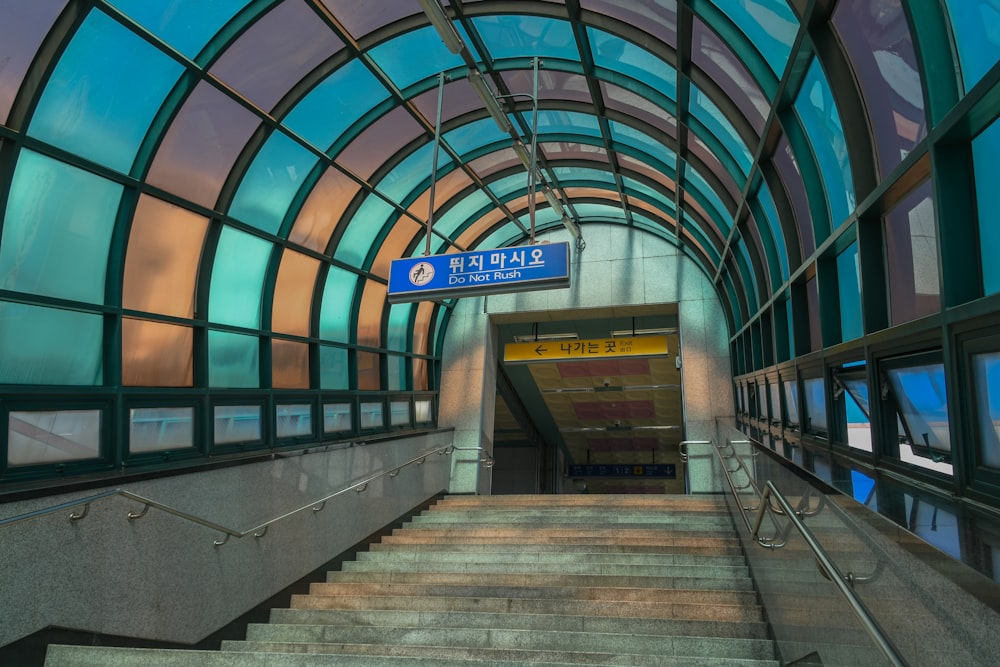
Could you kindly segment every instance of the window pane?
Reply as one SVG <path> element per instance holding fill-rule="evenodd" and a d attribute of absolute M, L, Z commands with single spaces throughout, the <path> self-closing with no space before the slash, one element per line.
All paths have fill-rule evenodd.
<path fill-rule="evenodd" d="M 869 452 L 873 451 L 869 414 L 868 395 L 868 389 L 866 381 L 862 379 L 856 380 L 843 380 L 846 389 L 844 393 L 846 416 L 847 443 L 850 447 Z"/>
<path fill-rule="evenodd" d="M 168 129 L 157 151 L 147 178 L 147 182 L 208 208 L 214 209 L 226 178 L 239 154 L 261 122 L 251 112 L 208 83 L 202 81 L 193 90 Z"/>
<path fill-rule="evenodd" d="M 400 35 L 369 50 L 368 53 L 375 62 L 389 77 L 396 86 L 401 90 L 421 80 L 463 64 L 461 56 L 450 52 L 445 46 L 433 27 L 427 26 Z M 455 29 L 461 30 L 461 24 L 454 22 Z M 413 56 L 420 53 L 420 57 Z M 469 44 L 466 38 L 465 43 Z"/>
<path fill-rule="evenodd" d="M 209 353 L 209 387 L 259 388 L 260 381 L 259 370 L 259 342 L 257 337 L 220 331 L 208 331 Z"/>
<path fill-rule="evenodd" d="M 836 257 L 837 271 L 840 305 L 840 312 L 841 334 L 842 341 L 846 341 L 861 337 L 864 333 L 861 314 L 860 275 L 858 257 L 858 245 L 856 241 Z"/>
<path fill-rule="evenodd" d="M 1000 197 L 996 197 L 996 175 L 1000 170 L 1000 121 L 994 121 L 985 131 L 973 140 L 972 144 L 978 216 L 978 223 L 984 292 L 988 294 L 1000 293 L 1000 262 L 995 261 L 1000 254 L 1000 225 L 996 224 L 1000 217 Z"/>
<path fill-rule="evenodd" d="M 429 362 L 425 359 L 414 358 L 412 361 L 413 383 L 413 389 L 417 391 L 426 390 L 430 389 L 429 372 Z"/>
<path fill-rule="evenodd" d="M 264 279 L 272 248 L 270 243 L 228 226 L 223 228 L 216 252 L 212 274 L 209 304 L 209 319 L 214 322 L 252 328 L 260 328 L 261 298 Z"/>
<path fill-rule="evenodd" d="M 403 352 L 407 352 L 410 339 L 410 331 L 409 327 L 410 319 L 414 309 L 415 304 L 411 303 L 404 304 L 394 304 L 389 306 L 389 315 L 388 332 L 386 346 L 389 350 Z"/>
<path fill-rule="evenodd" d="M 364 429 L 383 428 L 384 424 L 383 412 L 384 408 L 382 402 L 362 402 L 360 408 L 360 428 Z"/>
<path fill-rule="evenodd" d="M 780 401 L 780 388 L 777 382 L 775 381 L 769 383 L 770 411 L 770 419 L 773 421 L 780 421 L 781 416 Z"/>
<path fill-rule="evenodd" d="M 900 445 L 900 457 L 907 461 L 909 450 L 914 456 L 940 463 L 950 458 L 950 447 L 949 422 L 943 364 L 937 363 L 919 366 L 886 370 L 897 401 L 900 416 L 915 442 Z"/>
<path fill-rule="evenodd" d="M 140 145 L 149 130 L 151 122 L 182 71 L 181 65 L 99 11 L 92 11 L 73 37 L 46 85 L 29 127 L 30 135 L 123 173 L 129 173 Z"/>
<path fill-rule="evenodd" d="M 352 310 L 358 278 L 356 274 L 337 267 L 331 266 L 328 272 L 324 290 L 320 316 L 320 337 L 325 340 L 347 343 L 352 341 L 350 326 Z"/>
<path fill-rule="evenodd" d="M 835 228 L 846 219 L 853 210 L 855 205 L 852 174 L 841 120 L 832 92 L 818 61 L 814 60 L 810 66 L 794 104 L 795 109 L 805 129 L 815 154 L 820 172 L 823 176 L 827 200 L 831 217 L 831 224 Z"/>
<path fill-rule="evenodd" d="M 261 441 L 262 437 L 262 427 L 261 422 L 262 410 L 260 406 L 248 405 L 250 406 L 215 406 L 214 411 L 214 444 L 220 444 Z"/>
<path fill-rule="evenodd" d="M 770 103 L 743 63 L 716 33 L 712 32 L 702 20 L 695 18 L 693 23 L 692 54 L 692 61 L 724 90 L 728 97 L 734 101 L 759 135 L 763 134 L 765 122 L 770 110 Z"/>
<path fill-rule="evenodd" d="M 806 281 L 806 289 L 808 310 L 810 343 L 811 351 L 816 351 L 822 349 L 823 343 L 820 322 L 819 299 L 819 295 L 817 279 L 814 277 Z"/>
<path fill-rule="evenodd" d="M 312 435 L 312 406 L 308 404 L 281 404 L 276 407 L 276 433 L 278 438 Z"/>
<path fill-rule="evenodd" d="M 325 390 L 350 388 L 350 378 L 348 370 L 348 351 L 344 349 L 324 346 L 320 348 L 320 358 L 321 388 Z"/>
<path fill-rule="evenodd" d="M 798 392 L 797 383 L 793 380 L 788 380 L 783 383 L 785 398 L 786 424 L 790 426 L 798 426 L 800 423 L 799 415 Z"/>
<path fill-rule="evenodd" d="M 878 145 L 878 156 L 882 173 L 887 175 L 926 135 L 926 121 L 923 108 L 923 94 L 919 71 L 909 29 L 901 1 L 897 1 L 876 6 L 869 3 L 857 2 L 840 2 L 833 14 L 833 22 L 850 58 L 865 100 L 873 135 Z"/>
<path fill-rule="evenodd" d="M 965 89 L 970 90 L 996 63 L 1000 56 L 1000 36 L 996 29 L 1000 22 L 1000 6 L 994 1 L 944 0 L 951 18 L 955 45 L 958 49 Z"/>
<path fill-rule="evenodd" d="M 286 248 L 282 256 L 274 292 L 272 311 L 272 331 L 307 337 L 310 333 L 311 310 L 316 284 L 316 278 L 320 266 L 319 261 Z"/>
<path fill-rule="evenodd" d="M 380 357 L 377 353 L 359 352 L 357 354 L 357 388 L 360 390 L 377 390 L 381 389 L 380 365 Z"/>
<path fill-rule="evenodd" d="M 194 409 L 190 407 L 178 407 L 176 408 L 139 408 L 130 410 L 129 431 L 129 452 L 134 453 L 151 452 L 194 447 Z"/>
<path fill-rule="evenodd" d="M 779 77 L 783 74 L 799 24 L 785 0 L 713 0 L 714 4 L 720 8 L 747 36 L 760 51 L 775 74 Z"/>
<path fill-rule="evenodd" d="M 313 188 L 300 211 L 289 235 L 289 240 L 312 250 L 325 253 L 332 234 L 344 211 L 360 188 L 358 184 L 334 168 L 329 168 Z"/>
<path fill-rule="evenodd" d="M 351 404 L 347 403 L 326 403 L 324 406 L 324 433 L 331 433 L 349 431 L 353 430 L 352 416 L 351 411 Z"/>
<path fill-rule="evenodd" d="M 803 380 L 803 385 L 805 397 L 807 418 L 807 432 L 825 436 L 828 431 L 827 416 L 825 397 L 824 380 L 820 378 Z"/>
<path fill-rule="evenodd" d="M 375 195 L 369 195 L 350 220 L 338 244 L 334 255 L 336 259 L 358 268 L 365 268 L 365 261 L 371 250 L 373 244 L 383 227 L 396 212 L 396 209 Z"/>
<path fill-rule="evenodd" d="M 96 315 L 0 301 L 0 383 L 38 385 L 100 385 L 103 381 L 103 354 L 102 350 L 103 318 Z"/>
<path fill-rule="evenodd" d="M 368 179 L 398 152 L 411 141 L 422 134 L 424 130 L 403 107 L 397 107 L 376 121 L 366 129 L 336 156 L 338 163 L 363 179 Z"/>
<path fill-rule="evenodd" d="M 248 0 L 163 0 L 154 3 L 147 0 L 111 0 L 111 4 L 116 6 L 151 32 L 193 60 L 211 38 L 244 6 L 248 4 Z"/>
<path fill-rule="evenodd" d="M 192 318 L 194 313 L 194 293 L 205 236 L 208 226 L 208 219 L 146 195 L 141 195 L 131 227 L 125 264 L 122 299 L 124 308 L 188 318 Z"/>
<path fill-rule="evenodd" d="M 296 389 L 309 389 L 309 344 L 275 339 L 272 342 L 272 384 L 273 388 Z"/>
<path fill-rule="evenodd" d="M 486 46 L 494 58 L 521 57 L 537 55 L 541 57 L 563 58 L 578 61 L 580 57 L 570 23 L 566 21 L 533 16 L 511 15 L 507 16 L 492 16 L 473 19 L 474 26 L 481 32 Z"/>
<path fill-rule="evenodd" d="M 0 288 L 101 304 L 105 302 L 105 281 L 110 243 L 123 187 L 92 174 L 24 149 L 18 159 L 5 214 L 0 245 Z"/>
<path fill-rule="evenodd" d="M 408 425 L 410 422 L 410 405 L 408 401 L 391 401 L 390 406 L 390 422 L 392 426 Z"/>
<path fill-rule="evenodd" d="M 889 273 L 891 320 L 893 325 L 902 323 L 940 311 L 940 294 L 934 209 L 931 185 L 929 181 L 902 201 L 885 216 L 886 251 Z"/>
<path fill-rule="evenodd" d="M 102 414 L 100 410 L 63 410 L 59 411 L 10 411 L 8 418 L 8 443 L 7 464 L 13 466 L 63 462 L 97 458 L 100 454 L 100 447 Z"/>
<path fill-rule="evenodd" d="M 190 327 L 126 318 L 122 319 L 122 385 L 127 386 L 175 386 L 193 386 L 193 331 Z"/>
<path fill-rule="evenodd" d="M 4 67 L 0 69 L 0 124 L 5 124 L 16 94 L 39 46 L 53 23 L 66 4 L 66 0 L 60 0 L 49 2 L 9 2 L 4 5 L 4 21 L 0 23 L 0 45 L 2 43 Z"/>
<path fill-rule="evenodd" d="M 973 355 L 973 369 L 975 386 L 979 443 L 979 465 L 1000 469 L 1000 352 Z"/>
<path fill-rule="evenodd" d="M 676 69 L 646 49 L 609 33 L 588 27 L 587 31 L 593 53 L 595 66 L 619 73 L 642 82 L 651 88 L 672 100 L 676 100 Z"/>
<path fill-rule="evenodd" d="M 786 136 L 783 133 L 772 157 L 785 187 L 795 215 L 796 224 L 799 234 L 801 257 L 805 258 L 810 256 L 815 249 L 815 244 L 812 218 L 807 195 L 801 173 L 794 153 Z"/>
<path fill-rule="evenodd" d="M 731 122 L 707 95 L 692 85 L 691 110 L 691 115 L 703 124 L 722 144 L 736 162 L 741 172 L 732 176 L 739 181 L 740 177 L 745 178 L 749 171 L 752 161 L 750 150 Z"/>
<path fill-rule="evenodd" d="M 357 331 L 357 344 L 372 347 L 382 347 L 381 330 L 383 310 L 386 305 L 387 285 L 379 282 L 369 280 L 366 284 L 360 308 Z"/>
<path fill-rule="evenodd" d="M 429 423 L 433 421 L 433 402 L 429 399 L 416 399 L 414 403 L 415 419 L 415 423 L 420 424 Z"/>
<path fill-rule="evenodd" d="M 410 360 L 406 357 L 391 354 L 386 357 L 388 390 L 405 390 L 409 389 L 406 384 L 406 372 Z"/>

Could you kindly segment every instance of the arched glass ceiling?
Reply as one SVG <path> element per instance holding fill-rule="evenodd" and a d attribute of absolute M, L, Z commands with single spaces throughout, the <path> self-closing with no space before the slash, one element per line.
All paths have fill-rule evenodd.
<path fill-rule="evenodd" d="M 11 386 L 49 384 L 259 390 L 430 392 L 450 303 L 390 306 L 384 302 L 389 261 L 424 251 L 432 182 L 435 186 L 433 253 L 524 243 L 530 235 L 532 197 L 539 230 L 562 224 L 548 202 L 554 196 L 587 238 L 588 223 L 624 224 L 668 239 L 699 263 L 725 301 L 733 341 L 774 328 L 791 331 L 771 362 L 852 338 L 859 328 L 814 324 L 823 283 L 869 256 L 859 231 L 865 219 L 892 208 L 928 175 L 934 124 L 964 140 L 980 134 L 994 117 L 986 90 L 995 85 L 996 39 L 984 27 L 995 3 L 958 0 L 943 3 L 777 0 L 661 0 L 649 3 L 596 0 L 455 0 L 444 5 L 464 49 L 451 52 L 416 0 L 366 4 L 344 0 L 49 0 L 4 3 L 0 34 L 0 164 L 4 179 L 0 244 L 0 315 L 8 323 L 0 381 Z M 535 126 L 542 192 L 528 193 L 526 169 L 514 148 Z M 497 127 L 467 77 L 474 68 L 503 102 L 511 129 Z M 430 174 L 440 73 L 445 74 L 439 168 Z M 972 148 L 979 163 L 995 142 L 990 130 Z M 536 57 L 539 63 L 536 118 L 531 98 Z M 963 94 L 974 100 L 954 113 Z M 851 294 L 838 295 L 853 314 Z M 779 303 L 783 322 L 770 322 Z M 864 332 L 882 326 L 871 316 Z"/>

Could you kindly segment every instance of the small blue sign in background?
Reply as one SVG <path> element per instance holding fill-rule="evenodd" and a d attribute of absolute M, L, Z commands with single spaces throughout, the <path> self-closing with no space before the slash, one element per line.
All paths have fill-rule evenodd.
<path fill-rule="evenodd" d="M 568 465 L 568 476 L 573 477 L 635 477 L 676 479 L 676 464 L 616 464 L 612 465 L 592 464 L 575 465 Z"/>
<path fill-rule="evenodd" d="M 495 293 L 501 293 L 569 287 L 569 242 L 553 243 L 399 259 L 393 261 L 390 268 L 388 298 L 390 303 Z"/>

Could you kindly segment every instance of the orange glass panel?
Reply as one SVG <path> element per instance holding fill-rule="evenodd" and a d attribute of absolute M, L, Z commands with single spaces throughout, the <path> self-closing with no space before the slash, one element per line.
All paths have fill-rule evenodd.
<path fill-rule="evenodd" d="M 413 358 L 413 389 L 417 391 L 429 389 L 428 369 L 429 365 L 427 359 Z"/>
<path fill-rule="evenodd" d="M 429 354 L 428 350 L 429 330 L 432 323 L 436 305 L 433 302 L 426 301 L 418 303 L 413 330 L 412 350 L 416 354 Z"/>
<path fill-rule="evenodd" d="M 125 317 L 122 321 L 122 385 L 127 386 L 164 387 L 189 387 L 193 385 L 193 329 L 186 327 Z"/>
<path fill-rule="evenodd" d="M 377 390 L 381 389 L 380 371 L 380 359 L 379 354 L 359 351 L 357 354 L 357 368 L 358 390 Z"/>
<path fill-rule="evenodd" d="M 320 266 L 319 261 L 296 252 L 286 249 L 283 253 L 275 287 L 272 311 L 272 330 L 305 337 L 309 335 L 312 302 L 315 290 L 317 274 Z"/>
<path fill-rule="evenodd" d="M 489 153 L 469 162 L 468 166 L 484 180 L 494 173 L 513 167 L 521 167 L 522 163 L 513 150 L 508 148 Z"/>
<path fill-rule="evenodd" d="M 466 229 L 455 241 L 458 246 L 462 248 L 469 248 L 473 242 L 486 233 L 493 226 L 503 221 L 507 221 L 507 217 L 502 210 L 494 209 L 485 215 Z M 522 198 L 526 205 L 527 198 Z"/>
<path fill-rule="evenodd" d="M 309 348 L 308 344 L 276 339 L 272 341 L 272 387 L 284 389 L 309 389 Z"/>
<path fill-rule="evenodd" d="M 463 170 L 456 170 L 438 180 L 435 190 L 435 212 L 440 211 L 441 207 L 462 190 L 473 184 L 471 179 Z M 428 188 L 409 206 L 408 210 L 416 219 L 424 220 L 429 216 L 430 188 Z"/>
<path fill-rule="evenodd" d="M 357 344 L 370 347 L 381 347 L 381 336 L 380 336 L 382 317 L 386 302 L 387 288 L 385 284 L 370 280 L 366 283 L 362 299 L 358 319 Z"/>
<path fill-rule="evenodd" d="M 318 252 L 325 252 L 331 236 L 346 208 L 360 188 L 358 184 L 336 169 L 330 168 L 319 180 L 302 207 L 289 235 L 289 240 Z"/>
<path fill-rule="evenodd" d="M 644 162 L 622 153 L 616 153 L 617 158 L 620 165 L 623 169 L 631 170 L 648 178 L 658 183 L 672 193 L 676 190 L 676 186 L 675 181 L 656 169 Z"/>
<path fill-rule="evenodd" d="M 425 227 L 407 216 L 402 216 L 393 226 L 380 248 L 371 268 L 371 273 L 387 279 L 391 260 L 403 257 L 407 248 L 418 236 L 423 240 Z"/>
<path fill-rule="evenodd" d="M 181 208 L 143 194 L 137 206 L 130 234 L 126 257 L 122 298 L 124 308 L 190 318 L 194 316 L 194 293 L 198 272 L 198 267 L 208 223 L 207 219 Z"/>

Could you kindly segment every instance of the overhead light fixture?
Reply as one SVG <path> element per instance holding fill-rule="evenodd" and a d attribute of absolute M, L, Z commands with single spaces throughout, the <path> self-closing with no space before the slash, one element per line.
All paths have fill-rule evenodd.
<path fill-rule="evenodd" d="M 581 231 L 578 224 L 574 221 L 567 215 L 563 215 L 562 219 L 562 223 L 564 226 L 575 239 L 581 239 Z"/>
<path fill-rule="evenodd" d="M 509 119 L 481 73 L 475 69 L 471 69 L 468 75 L 468 80 L 482 100 L 486 109 L 501 131 L 506 133 L 510 133 L 512 129 Z"/>
<path fill-rule="evenodd" d="M 455 28 L 451 20 L 447 15 L 438 0 L 418 0 L 425 14 L 437 31 L 441 39 L 446 46 L 452 53 L 457 54 L 461 53 L 465 47 L 464 43 Z"/>
<path fill-rule="evenodd" d="M 514 338 L 515 342 L 522 343 L 529 343 L 541 341 L 558 340 L 574 340 L 578 339 L 578 334 L 574 332 L 572 333 L 533 334 L 527 335 L 516 335 Z"/>
<path fill-rule="evenodd" d="M 650 335 L 668 335 L 677 333 L 677 328 L 655 328 L 653 329 L 636 329 L 612 331 L 611 334 L 612 337 L 630 337 Z"/>
<path fill-rule="evenodd" d="M 530 172 L 532 169 L 532 162 L 529 150 L 520 139 L 513 142 L 512 148 L 519 159 Z M 535 177 L 537 183 L 543 181 L 541 172 L 535 164 Z"/>
<path fill-rule="evenodd" d="M 557 216 L 565 216 L 563 207 L 557 196 L 555 194 L 550 188 L 543 186 L 542 191 L 545 198 Z"/>

